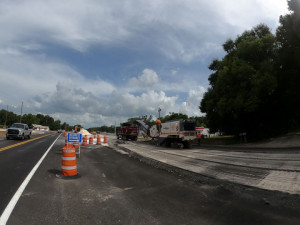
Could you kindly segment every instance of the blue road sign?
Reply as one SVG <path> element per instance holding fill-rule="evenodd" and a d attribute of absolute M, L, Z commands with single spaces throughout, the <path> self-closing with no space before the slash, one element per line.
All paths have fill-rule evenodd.
<path fill-rule="evenodd" d="M 69 142 L 77 142 L 81 143 L 82 141 L 82 134 L 80 133 L 68 133 L 67 140 Z"/>

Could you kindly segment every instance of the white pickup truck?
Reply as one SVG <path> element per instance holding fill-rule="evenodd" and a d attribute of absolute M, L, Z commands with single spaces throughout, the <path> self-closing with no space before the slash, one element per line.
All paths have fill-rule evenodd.
<path fill-rule="evenodd" d="M 32 131 L 28 126 L 27 124 L 19 123 L 14 123 L 7 129 L 6 134 L 6 138 L 8 139 L 12 138 L 14 139 L 16 138 L 21 139 L 23 140 L 26 136 L 29 140 L 32 132 Z"/>

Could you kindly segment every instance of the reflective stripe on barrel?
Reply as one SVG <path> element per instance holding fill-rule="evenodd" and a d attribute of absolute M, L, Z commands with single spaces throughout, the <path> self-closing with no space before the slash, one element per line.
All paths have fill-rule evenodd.
<path fill-rule="evenodd" d="M 64 147 L 62 153 L 62 161 L 61 170 L 61 174 L 65 176 L 72 176 L 77 175 L 76 155 L 75 149 L 74 147 Z"/>
<path fill-rule="evenodd" d="M 93 137 L 90 137 L 89 140 L 89 144 L 92 145 L 93 145 Z"/>
<path fill-rule="evenodd" d="M 83 142 L 82 145 L 86 146 L 87 144 L 87 136 L 86 134 L 83 138 Z"/>

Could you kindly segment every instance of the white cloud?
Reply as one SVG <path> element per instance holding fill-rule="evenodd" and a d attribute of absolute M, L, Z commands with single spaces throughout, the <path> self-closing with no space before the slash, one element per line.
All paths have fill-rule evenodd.
<path fill-rule="evenodd" d="M 3 0 L 0 3 L 0 27 L 1 31 L 0 42 L 0 104 L 18 110 L 21 102 L 27 107 L 28 113 L 40 112 L 54 116 L 70 123 L 95 124 L 110 124 L 114 121 L 124 120 L 128 117 L 149 114 L 157 114 L 158 107 L 163 109 L 162 114 L 179 111 L 191 115 L 199 115 L 199 104 L 205 90 L 198 81 L 199 77 L 207 77 L 200 70 L 196 77 L 189 70 L 190 61 L 208 66 L 203 63 L 223 54 L 222 45 L 227 38 L 234 38 L 246 29 L 250 29 L 260 23 L 266 23 L 275 31 L 278 21 L 279 15 L 287 13 L 287 4 L 285 0 L 232 0 L 224 1 L 174 0 L 170 1 L 160 0 L 147 1 L 131 0 L 116 1 L 106 0 L 101 1 L 90 0 L 43 1 L 37 0 L 17 1 Z M 104 49 L 109 53 L 110 47 L 114 48 L 113 54 L 118 54 L 114 49 L 122 49 L 123 57 L 130 51 L 129 55 L 136 52 L 149 59 L 148 63 L 134 62 L 137 66 L 128 73 L 136 74 L 136 70 L 142 71 L 140 75 L 133 77 L 121 84 L 106 78 L 104 73 L 102 77 L 94 77 L 81 71 L 87 71 L 97 75 L 99 66 L 91 63 L 97 69 L 81 68 L 77 60 L 85 57 L 93 50 Z M 153 67 L 151 62 L 153 55 L 161 57 L 162 61 L 160 65 Z M 106 69 L 120 63 L 122 60 L 113 62 L 109 61 Z M 65 49 L 69 50 L 68 54 L 74 50 L 76 54 L 67 56 L 63 54 Z M 113 74 L 117 79 L 122 80 L 119 74 Z M 185 99 L 182 98 L 182 94 L 189 96 Z M 166 70 L 170 76 L 162 73 Z M 78 58 L 72 62 L 74 55 Z M 52 47 L 61 51 L 55 52 Z M 132 66 L 127 64 L 123 68 Z M 173 60 L 172 65 L 167 64 Z"/>
<path fill-rule="evenodd" d="M 200 108 L 199 110 L 200 103 L 206 90 L 205 88 L 199 86 L 197 89 L 190 90 L 187 97 L 186 101 L 182 102 L 182 103 L 179 109 L 179 112 L 186 114 L 190 116 L 199 116 L 201 115 Z"/>
<path fill-rule="evenodd" d="M 129 85 L 131 88 L 138 89 L 151 88 L 155 86 L 158 83 L 159 79 L 158 75 L 157 74 L 154 70 L 146 68 L 146 69 L 143 70 L 142 74 L 138 77 L 132 77 L 129 81 Z"/>
<path fill-rule="evenodd" d="M 56 87 L 57 82 L 63 82 L 67 84 L 66 87 L 71 86 L 75 84 L 85 90 L 100 90 L 98 95 L 105 95 L 110 93 L 116 88 L 111 84 L 98 78 L 90 79 L 85 77 L 70 67 L 59 62 L 54 62 L 49 59 L 42 56 L 15 55 L 7 54 L 4 56 L 0 54 L 0 76 L 1 82 L 0 87 L 0 95 L 6 97 L 6 101 L 8 102 L 8 96 L 13 101 L 18 101 L 29 98 L 33 95 L 38 95 L 42 93 L 51 93 Z M 10 96 L 6 94 L 11 93 Z"/>
<path fill-rule="evenodd" d="M 31 44 L 27 47 L 35 49 L 42 43 L 56 43 L 83 52 L 96 45 L 120 45 L 132 48 L 149 48 L 160 52 L 171 59 L 188 61 L 207 56 L 206 46 L 212 46 L 215 50 L 229 36 L 236 35 L 245 29 L 249 29 L 262 22 L 268 23 L 273 29 L 278 23 L 278 16 L 287 12 L 287 4 L 285 0 L 235 0 L 227 1 L 213 0 L 209 1 L 189 0 L 183 1 L 179 0 L 167 1 L 163 0 L 149 1 L 125 0 L 121 2 L 117 1 L 74 0 L 70 1 L 49 1 L 29 0 L 25 3 L 18 1 L 11 1 L 5 0 L 0 3 L 1 12 L 0 19 L 0 27 L 2 31 L 0 43 L 10 43 L 20 47 L 24 47 L 24 43 L 30 40 Z"/>
<path fill-rule="evenodd" d="M 79 123 L 85 126 L 96 126 L 96 123 L 101 123 L 106 125 L 110 125 L 112 121 L 123 122 L 119 120 L 122 119 L 127 120 L 127 118 L 132 117 L 146 115 L 156 115 L 159 107 L 164 109 L 162 113 L 166 112 L 170 109 L 175 107 L 175 103 L 178 98 L 177 96 L 168 96 L 163 92 L 148 91 L 139 95 L 114 91 L 108 96 L 101 98 L 96 97 L 93 93 L 85 91 L 73 85 L 62 83 L 58 83 L 56 86 L 56 91 L 50 94 L 46 94 L 34 97 L 29 103 L 36 112 L 48 113 L 63 121 L 73 122 L 73 124 Z"/>

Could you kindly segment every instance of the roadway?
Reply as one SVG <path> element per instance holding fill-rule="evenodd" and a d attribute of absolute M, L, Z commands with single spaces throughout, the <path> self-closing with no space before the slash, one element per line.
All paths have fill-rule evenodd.
<path fill-rule="evenodd" d="M 0 214 L 1 214 L 9 202 L 12 197 L 15 193 L 28 174 L 36 164 L 37 162 L 45 152 L 50 145 L 54 140 L 57 135 L 52 133 L 48 133 L 46 134 L 32 135 L 31 139 L 19 140 L 4 140 L 0 141 L 0 178 L 1 182 L 0 189 Z"/>
<path fill-rule="evenodd" d="M 300 196 L 279 191 L 265 190 L 251 186 L 238 184 L 222 179 L 200 175 L 195 179 L 180 173 L 175 173 L 172 166 L 161 169 L 156 159 L 152 159 L 152 166 L 147 165 L 142 158 L 132 154 L 132 149 L 163 153 L 165 157 L 160 159 L 168 163 L 166 156 L 178 157 L 184 153 L 179 150 L 161 149 L 153 146 L 134 144 L 129 142 L 119 143 L 111 136 L 109 140 L 109 147 L 94 145 L 89 145 L 81 148 L 81 156 L 77 158 L 77 164 L 80 177 L 75 179 L 60 179 L 55 176 L 60 171 L 61 157 L 61 149 L 65 143 L 62 135 L 54 144 L 25 189 L 8 220 L 7 225 L 25 224 L 165 224 L 255 224 L 299 224 L 300 218 Z M 21 147 L 16 147 L 0 152 L 1 164 L 1 176 L 6 173 L 8 167 L 13 171 L 20 165 L 7 165 L 13 162 L 4 160 L 14 151 L 21 153 L 27 149 L 26 153 L 18 159 L 25 157 L 24 164 L 28 161 L 37 161 L 43 154 L 55 139 L 57 135 L 42 138 L 25 144 Z M 228 160 L 228 158 L 214 151 L 202 152 L 206 161 L 213 160 Z M 185 150 L 184 160 L 193 166 L 194 156 L 198 149 Z M 27 173 L 19 177 L 15 176 L 11 178 L 21 183 Z M 7 140 L 2 140 L 0 146 L 7 145 Z M 6 186 L 1 192 L 7 191 L 11 187 Z M 238 157 L 231 151 L 237 162 Z M 173 150 L 173 154 L 165 153 Z M 35 155 L 40 151 L 39 157 Z M 32 156 L 24 156 L 28 153 Z"/>
<path fill-rule="evenodd" d="M 147 142 L 143 143 L 118 141 L 118 147 L 122 148 L 129 153 L 150 163 L 154 162 L 161 167 L 167 166 L 168 168 L 179 171 L 179 173 L 185 172 L 189 176 L 204 176 L 236 183 L 244 185 L 251 186 L 268 190 L 273 190 L 285 192 L 292 194 L 300 194 L 300 147 L 282 148 L 262 148 L 262 146 L 253 148 L 247 147 L 248 148 L 238 147 L 212 147 L 208 148 L 204 146 L 195 146 L 191 149 L 184 149 L 184 150 L 160 147 L 153 148 L 153 146 Z"/>

